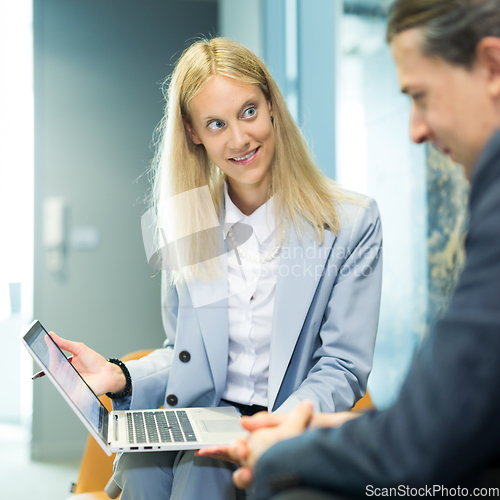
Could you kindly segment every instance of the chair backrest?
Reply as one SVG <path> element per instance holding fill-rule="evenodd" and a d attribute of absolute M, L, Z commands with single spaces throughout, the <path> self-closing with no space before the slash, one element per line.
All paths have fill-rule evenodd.
<path fill-rule="evenodd" d="M 82 459 L 80 467 L 78 480 L 73 491 L 75 494 L 88 492 L 103 491 L 113 473 L 113 462 L 116 455 L 107 456 L 92 436 L 89 435 Z M 122 357 L 122 361 L 127 361 L 140 358 L 150 353 L 152 350 L 139 350 Z M 111 412 L 112 406 L 111 400 L 105 395 L 100 398 L 105 407 Z"/>

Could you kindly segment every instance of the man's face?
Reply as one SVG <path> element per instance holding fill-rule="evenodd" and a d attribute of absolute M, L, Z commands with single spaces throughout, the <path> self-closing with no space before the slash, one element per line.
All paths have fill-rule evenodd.
<path fill-rule="evenodd" d="M 410 126 L 410 137 L 415 143 L 431 142 L 440 150 L 465 167 L 468 178 L 480 153 L 499 125 L 495 102 L 491 98 L 491 78 L 484 64 L 475 64 L 471 70 L 450 64 L 441 59 L 425 57 L 421 53 L 421 29 L 413 28 L 402 32 L 395 37 L 391 45 L 398 72 L 401 90 L 412 98 L 412 114 Z"/>

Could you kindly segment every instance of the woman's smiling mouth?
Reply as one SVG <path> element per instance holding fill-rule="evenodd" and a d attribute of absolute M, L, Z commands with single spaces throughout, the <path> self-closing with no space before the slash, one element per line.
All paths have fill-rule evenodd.
<path fill-rule="evenodd" d="M 229 159 L 234 163 L 243 164 L 247 164 L 251 162 L 255 159 L 257 154 L 260 149 L 260 147 L 257 148 L 244 155 L 240 157 L 234 157 Z"/>

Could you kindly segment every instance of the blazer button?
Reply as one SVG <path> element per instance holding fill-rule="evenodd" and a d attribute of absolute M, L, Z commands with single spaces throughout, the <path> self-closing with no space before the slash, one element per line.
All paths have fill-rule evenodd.
<path fill-rule="evenodd" d="M 167 396 L 166 400 L 168 404 L 168 405 L 173 406 L 177 405 L 178 401 L 178 400 L 177 396 L 171 394 Z"/>
<path fill-rule="evenodd" d="M 190 361 L 191 357 L 190 353 L 187 351 L 183 351 L 179 353 L 179 358 L 182 362 L 186 363 Z"/>

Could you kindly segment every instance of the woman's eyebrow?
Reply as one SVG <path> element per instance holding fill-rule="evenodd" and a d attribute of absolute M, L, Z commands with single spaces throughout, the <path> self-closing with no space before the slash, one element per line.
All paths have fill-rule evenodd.
<path fill-rule="evenodd" d="M 251 104 L 252 105 L 256 107 L 258 103 L 258 100 L 255 95 L 252 97 L 248 98 L 240 108 L 241 111 L 245 108 Z"/>
<path fill-rule="evenodd" d="M 213 116 L 209 116 L 203 117 L 202 116 L 201 121 L 208 121 L 217 120 L 220 118 L 216 118 L 215 115 Z"/>
<path fill-rule="evenodd" d="M 247 98 L 239 108 L 239 112 L 240 112 L 250 104 L 256 107 L 258 106 L 258 96 L 253 95 Z M 202 121 L 207 121 L 221 119 L 214 115 L 208 115 L 201 118 Z"/>

